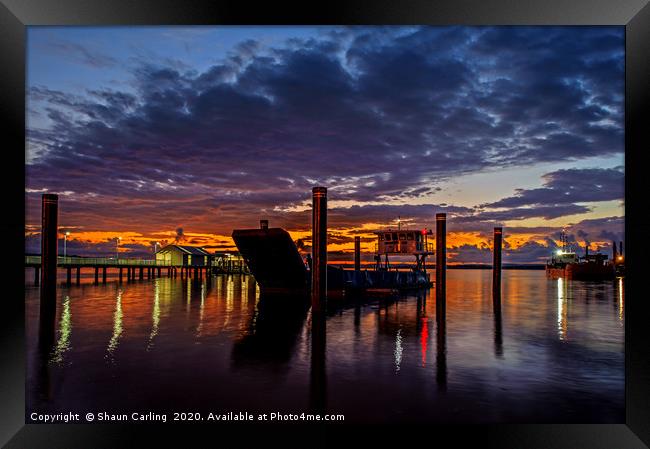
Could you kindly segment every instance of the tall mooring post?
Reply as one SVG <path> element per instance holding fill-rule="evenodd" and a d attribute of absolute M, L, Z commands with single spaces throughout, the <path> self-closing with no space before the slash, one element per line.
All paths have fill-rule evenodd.
<path fill-rule="evenodd" d="M 42 291 L 47 290 L 51 287 L 55 290 L 56 285 L 58 242 L 58 195 L 52 194 L 42 194 L 42 220 L 41 243 L 41 277 Z"/>
<path fill-rule="evenodd" d="M 313 205 L 312 210 L 312 255 L 311 292 L 311 297 L 312 311 L 317 313 L 325 310 L 327 290 L 327 189 L 324 187 L 314 187 L 312 190 Z"/>
<path fill-rule="evenodd" d="M 54 194 L 42 194 L 42 201 L 41 257 L 41 285 L 40 308 L 40 319 L 41 341 L 47 345 L 54 337 L 54 328 L 56 309 L 56 287 L 57 265 L 58 241 L 58 195 Z"/>
<path fill-rule="evenodd" d="M 441 299 L 444 300 L 446 291 L 446 213 L 437 213 L 436 217 L 436 294 L 437 300 Z"/>
<path fill-rule="evenodd" d="M 354 241 L 354 267 L 355 271 L 360 271 L 360 236 L 355 236 Z"/>
<path fill-rule="evenodd" d="M 493 270 L 493 296 L 495 299 L 498 298 L 500 303 L 501 283 L 502 255 L 502 227 L 494 227 Z"/>

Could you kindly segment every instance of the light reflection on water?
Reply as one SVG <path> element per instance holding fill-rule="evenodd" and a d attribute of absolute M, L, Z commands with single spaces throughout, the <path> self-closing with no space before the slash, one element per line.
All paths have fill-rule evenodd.
<path fill-rule="evenodd" d="M 123 325 L 122 320 L 123 316 L 121 300 L 123 291 L 119 289 L 117 294 L 115 311 L 113 315 L 113 332 L 108 344 L 106 358 L 113 363 L 114 361 L 114 353 L 119 343 L 120 336 L 122 335 L 123 329 Z"/>
<path fill-rule="evenodd" d="M 325 339 L 315 334 L 311 315 L 304 307 L 283 307 L 290 299 L 261 300 L 254 280 L 246 275 L 215 276 L 210 283 L 162 277 L 146 281 L 58 287 L 57 338 L 45 364 L 39 364 L 38 333 L 38 288 L 26 285 L 26 305 L 28 341 L 28 410 L 59 411 L 100 409 L 124 412 L 143 408 L 167 412 L 185 407 L 191 410 L 307 411 L 317 396 L 330 412 L 346 414 L 347 421 L 415 420 L 497 422 L 624 422 L 624 294 L 622 281 L 588 282 L 546 279 L 543 271 L 504 270 L 501 301 L 492 301 L 490 270 L 448 270 L 446 307 L 437 310 L 434 290 L 417 293 L 395 300 L 368 300 L 329 308 Z"/>

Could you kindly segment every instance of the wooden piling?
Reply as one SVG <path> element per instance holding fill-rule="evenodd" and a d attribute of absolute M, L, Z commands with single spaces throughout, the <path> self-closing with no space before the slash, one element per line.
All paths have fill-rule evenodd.
<path fill-rule="evenodd" d="M 144 279 L 144 267 L 139 267 L 139 279 L 142 280 Z"/>
<path fill-rule="evenodd" d="M 99 275 L 99 268 L 100 267 L 96 266 L 94 268 L 94 283 L 96 284 L 98 283 Z"/>
<path fill-rule="evenodd" d="M 41 294 L 40 307 L 42 316 L 48 321 L 55 319 L 56 305 L 56 288 L 58 241 L 58 195 L 54 194 L 42 194 L 42 217 L 41 240 Z"/>
<path fill-rule="evenodd" d="M 66 283 L 67 285 L 71 285 L 72 277 L 72 268 L 70 267 L 69 266 L 66 270 Z"/>
<path fill-rule="evenodd" d="M 34 268 L 34 285 L 38 286 L 40 283 L 40 271 L 38 266 L 37 266 L 35 267 Z"/>
<path fill-rule="evenodd" d="M 121 266 L 119 269 L 119 282 L 121 283 L 123 280 L 123 269 Z"/>
<path fill-rule="evenodd" d="M 76 284 L 79 285 L 80 283 L 80 278 L 81 268 L 79 265 L 76 269 Z"/>
<path fill-rule="evenodd" d="M 102 283 L 105 284 L 107 279 L 107 269 L 108 268 L 104 267 L 102 269 Z"/>
<path fill-rule="evenodd" d="M 327 291 L 327 189 L 324 187 L 314 187 L 312 190 L 313 201 L 312 214 L 312 254 L 313 264 L 311 288 L 311 300 L 313 312 L 320 312 L 325 311 Z"/>
<path fill-rule="evenodd" d="M 501 281 L 502 257 L 502 227 L 495 227 L 494 230 L 493 267 L 493 295 L 495 298 L 498 297 L 500 303 Z"/>
<path fill-rule="evenodd" d="M 446 213 L 437 213 L 436 217 L 436 294 L 437 298 L 445 299 L 446 289 Z"/>
<path fill-rule="evenodd" d="M 356 271 L 360 271 L 360 236 L 355 236 L 354 241 L 354 270 Z"/>

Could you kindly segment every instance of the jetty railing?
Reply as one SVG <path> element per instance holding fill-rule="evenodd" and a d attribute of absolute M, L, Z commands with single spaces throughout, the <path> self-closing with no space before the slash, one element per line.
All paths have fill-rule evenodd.
<path fill-rule="evenodd" d="M 148 266 L 146 267 L 156 266 L 165 267 L 171 265 L 167 262 L 162 260 L 146 259 L 133 259 L 125 258 L 121 259 L 115 258 L 95 258 L 83 257 L 57 256 L 57 265 L 92 266 Z M 35 256 L 25 256 L 25 265 L 32 266 L 41 264 L 41 256 Z"/>

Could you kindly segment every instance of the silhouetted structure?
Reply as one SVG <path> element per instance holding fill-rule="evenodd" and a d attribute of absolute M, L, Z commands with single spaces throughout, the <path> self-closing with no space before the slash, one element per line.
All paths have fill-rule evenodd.
<path fill-rule="evenodd" d="M 359 236 L 355 236 L 354 241 L 354 267 L 355 271 L 360 271 L 360 238 Z"/>
<path fill-rule="evenodd" d="M 446 213 L 437 213 L 436 216 L 436 295 L 438 302 L 438 298 L 445 300 L 446 284 Z"/>
<path fill-rule="evenodd" d="M 54 330 L 56 310 L 56 287 L 57 265 L 58 237 L 58 195 L 52 194 L 42 194 L 42 201 L 41 258 L 41 284 L 40 307 L 40 317 L 39 321 L 40 329 L 40 340 L 42 345 L 49 347 L 54 339 Z"/>
<path fill-rule="evenodd" d="M 493 285 L 492 285 L 494 296 L 500 298 L 501 284 L 502 253 L 502 227 L 494 227 L 493 270 Z"/>
<path fill-rule="evenodd" d="M 317 313 L 325 310 L 327 290 L 327 189 L 324 187 L 314 187 L 312 190 L 313 201 L 312 216 L 312 249 L 313 269 L 311 275 L 311 288 L 312 310 Z"/>

